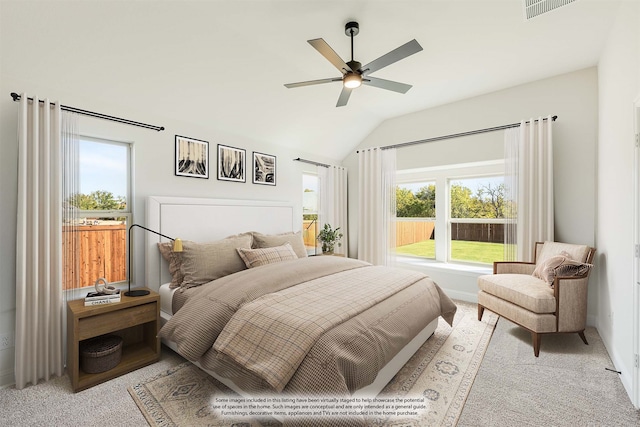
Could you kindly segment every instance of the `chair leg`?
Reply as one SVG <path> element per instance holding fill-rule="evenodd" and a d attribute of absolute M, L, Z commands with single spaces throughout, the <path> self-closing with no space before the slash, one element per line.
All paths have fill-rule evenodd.
<path fill-rule="evenodd" d="M 577 333 L 579 334 L 579 335 L 582 340 L 585 344 L 585 345 L 589 345 L 584 334 L 584 331 L 581 331 Z"/>
<path fill-rule="evenodd" d="M 532 334 L 533 348 L 535 357 L 539 357 L 539 355 L 541 340 L 542 334 L 537 333 L 535 332 L 531 332 Z"/>
<path fill-rule="evenodd" d="M 479 304 L 478 305 L 478 321 L 481 321 L 484 311 L 485 308 Z"/>

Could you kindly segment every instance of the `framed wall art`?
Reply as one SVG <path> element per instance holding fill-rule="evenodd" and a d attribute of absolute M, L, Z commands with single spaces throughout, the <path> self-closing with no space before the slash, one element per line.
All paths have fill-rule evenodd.
<path fill-rule="evenodd" d="M 245 165 L 246 151 L 243 149 L 236 148 L 218 144 L 218 180 L 232 181 L 237 182 L 246 182 L 246 169 Z"/>
<path fill-rule="evenodd" d="M 175 175 L 198 178 L 209 179 L 209 142 L 177 135 L 175 137 Z"/>
<path fill-rule="evenodd" d="M 253 183 L 256 184 L 269 185 L 276 186 L 276 157 L 272 155 L 257 152 L 253 151 Z"/>

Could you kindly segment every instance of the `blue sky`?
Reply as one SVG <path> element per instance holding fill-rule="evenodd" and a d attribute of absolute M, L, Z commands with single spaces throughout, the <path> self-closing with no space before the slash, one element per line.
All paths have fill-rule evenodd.
<path fill-rule="evenodd" d="M 306 189 L 310 190 L 315 191 L 317 192 L 318 188 L 317 187 L 318 179 L 317 175 L 315 175 L 303 174 L 303 191 Z"/>
<path fill-rule="evenodd" d="M 81 140 L 80 145 L 80 193 L 87 194 L 97 190 L 103 190 L 111 192 L 115 196 L 127 197 L 127 155 L 128 147 L 123 144 L 117 144 L 101 143 L 85 140 Z"/>

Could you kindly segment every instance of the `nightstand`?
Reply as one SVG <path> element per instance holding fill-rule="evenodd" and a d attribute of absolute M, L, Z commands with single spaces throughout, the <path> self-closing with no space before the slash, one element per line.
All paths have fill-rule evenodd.
<path fill-rule="evenodd" d="M 149 295 L 138 297 L 128 297 L 123 294 L 119 303 L 91 306 L 84 306 L 84 299 L 69 301 L 67 305 L 67 371 L 71 380 L 72 386 L 74 392 L 80 391 L 152 363 L 158 361 L 160 356 L 160 340 L 157 335 L 160 324 L 160 309 L 159 294 L 152 291 Z M 82 371 L 80 367 L 80 341 L 106 334 L 114 334 L 123 337 L 122 357 L 119 364 L 106 372 L 88 374 Z"/>

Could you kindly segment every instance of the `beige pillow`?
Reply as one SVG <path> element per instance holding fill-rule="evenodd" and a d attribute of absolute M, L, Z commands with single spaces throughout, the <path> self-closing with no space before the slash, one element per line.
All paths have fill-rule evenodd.
<path fill-rule="evenodd" d="M 238 254 L 236 249 L 241 248 L 251 248 L 252 244 L 252 237 L 251 232 L 237 235 L 230 236 L 222 240 L 208 243 L 199 243 L 188 241 L 183 241 L 182 265 L 181 269 L 184 277 L 181 287 L 186 288 L 197 286 L 242 270 L 246 269 L 245 264 Z"/>
<path fill-rule="evenodd" d="M 566 259 L 566 257 L 561 255 L 550 257 L 539 263 L 536 267 L 532 275 L 544 281 L 551 286 L 555 278 L 555 269 L 563 263 Z"/>
<path fill-rule="evenodd" d="M 553 287 L 553 283 L 556 277 L 568 277 L 581 276 L 587 274 L 592 265 L 573 260 L 568 252 L 563 251 L 558 255 L 547 258 L 538 264 L 533 272 L 533 276 L 537 277 L 546 282 Z"/>
<path fill-rule="evenodd" d="M 157 244 L 162 256 L 169 264 L 169 271 L 172 277 L 170 288 L 175 288 L 180 287 L 183 281 L 184 277 L 181 270 L 182 258 L 182 252 L 173 252 L 173 242 L 163 242 Z"/>
<path fill-rule="evenodd" d="M 559 242 L 545 241 L 541 248 L 539 253 L 537 254 L 536 263 L 538 263 L 556 255 L 564 255 L 573 260 L 574 260 L 586 263 L 590 248 L 585 245 L 568 244 Z"/>
<path fill-rule="evenodd" d="M 281 246 L 267 248 L 251 249 L 238 248 L 237 251 L 240 256 L 244 261 L 247 268 L 252 268 L 260 266 L 298 258 L 290 243 L 288 242 Z"/>
<path fill-rule="evenodd" d="M 292 247 L 298 258 L 303 258 L 307 257 L 307 252 L 304 243 L 302 232 L 292 233 L 294 232 L 274 235 L 267 235 L 256 232 L 253 232 L 254 243 L 253 244 L 253 248 L 268 248 L 277 246 L 281 246 L 288 242 Z"/>

